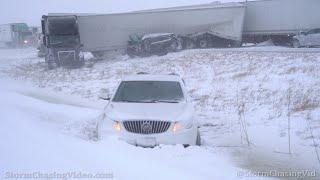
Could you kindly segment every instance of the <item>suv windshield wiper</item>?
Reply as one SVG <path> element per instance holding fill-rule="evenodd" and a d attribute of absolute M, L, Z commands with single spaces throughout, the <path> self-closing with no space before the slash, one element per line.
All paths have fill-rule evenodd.
<path fill-rule="evenodd" d="M 118 102 L 124 102 L 137 103 L 153 103 L 153 101 L 147 100 L 122 100 Z"/>
<path fill-rule="evenodd" d="M 151 100 L 152 103 L 159 103 L 157 102 L 164 103 L 179 103 L 179 101 L 175 100 Z"/>
<path fill-rule="evenodd" d="M 137 103 L 179 103 L 179 101 L 177 100 L 123 100 L 120 102 L 124 102 Z"/>

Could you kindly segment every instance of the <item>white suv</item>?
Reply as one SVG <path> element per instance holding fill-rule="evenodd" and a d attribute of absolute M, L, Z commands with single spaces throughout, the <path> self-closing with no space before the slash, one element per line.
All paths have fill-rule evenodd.
<path fill-rule="evenodd" d="M 184 146 L 195 145 L 200 145 L 201 142 L 197 124 L 194 118 L 194 109 L 186 94 L 184 80 L 177 75 L 156 75 L 141 74 L 127 77 L 122 80 L 113 96 L 105 109 L 106 113 L 106 118 L 112 120 L 114 128 L 121 138 L 131 144 L 147 147 L 153 147 L 160 144 L 183 144 Z"/>

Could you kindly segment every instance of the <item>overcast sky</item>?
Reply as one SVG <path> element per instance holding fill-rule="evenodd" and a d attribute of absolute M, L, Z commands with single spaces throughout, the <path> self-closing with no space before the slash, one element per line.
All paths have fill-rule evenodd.
<path fill-rule="evenodd" d="M 0 24 L 12 23 L 13 22 L 25 22 L 33 26 L 40 25 L 40 19 L 42 15 L 50 13 L 105 13 L 120 12 L 136 10 L 145 9 L 155 8 L 170 7 L 175 6 L 196 4 L 209 3 L 215 0 L 1 0 L 0 13 Z M 228 2 L 243 1 L 245 0 L 219 0 L 222 2 Z"/>

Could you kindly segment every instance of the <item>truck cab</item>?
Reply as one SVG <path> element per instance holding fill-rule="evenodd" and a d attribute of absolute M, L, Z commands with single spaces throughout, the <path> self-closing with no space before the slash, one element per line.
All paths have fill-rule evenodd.
<path fill-rule="evenodd" d="M 60 66 L 77 66 L 83 64 L 83 56 L 81 50 L 82 45 L 80 39 L 78 24 L 77 17 L 73 15 L 68 16 L 42 16 L 42 23 L 43 43 L 46 49 L 45 54 L 45 60 L 48 65 L 49 69 L 53 68 L 55 66 L 59 67 Z"/>

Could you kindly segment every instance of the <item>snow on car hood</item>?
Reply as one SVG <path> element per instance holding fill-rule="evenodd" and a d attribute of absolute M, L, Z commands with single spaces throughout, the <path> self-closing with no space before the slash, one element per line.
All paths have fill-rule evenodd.
<path fill-rule="evenodd" d="M 107 107 L 105 111 L 106 112 L 106 116 L 112 120 L 120 121 L 127 120 L 160 120 L 173 121 L 171 122 L 185 120 L 190 119 L 193 114 L 193 108 L 190 104 L 184 103 L 110 103 Z"/>

